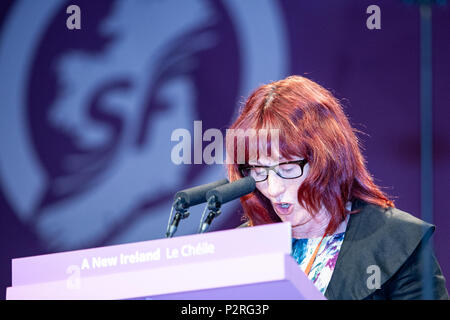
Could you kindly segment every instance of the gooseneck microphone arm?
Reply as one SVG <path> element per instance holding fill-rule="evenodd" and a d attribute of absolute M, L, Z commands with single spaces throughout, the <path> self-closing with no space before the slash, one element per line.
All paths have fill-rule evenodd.
<path fill-rule="evenodd" d="M 207 184 L 187 189 L 177 192 L 174 198 L 175 199 L 172 207 L 166 232 L 166 237 L 173 237 L 178 227 L 180 221 L 188 217 L 189 213 L 187 209 L 192 206 L 205 202 L 206 202 L 206 193 L 210 190 L 222 185 L 226 184 L 229 182 L 226 178 L 221 180 L 217 181 Z M 175 209 L 175 215 L 172 221 L 172 214 Z"/>
<path fill-rule="evenodd" d="M 204 214 L 203 214 L 201 219 L 199 228 L 198 233 L 205 233 L 211 224 L 213 219 L 220 215 L 221 211 L 220 212 L 221 206 L 221 202 L 218 201 L 216 195 L 212 195 L 208 198 L 207 205 L 204 210 Z M 209 214 L 207 215 L 205 219 L 204 220 L 204 216 L 207 210 L 209 210 Z"/>
<path fill-rule="evenodd" d="M 180 220 L 187 218 L 189 216 L 189 212 L 187 211 L 187 207 L 185 208 L 184 202 L 182 198 L 178 197 L 179 198 L 176 198 L 171 210 L 171 213 L 169 219 L 169 223 L 167 228 L 166 235 L 167 238 L 173 237 L 178 227 Z M 171 219 L 172 219 L 172 215 L 174 208 L 176 211 L 175 215 L 172 221 Z M 172 222 L 170 223 L 171 220 Z"/>
<path fill-rule="evenodd" d="M 254 191 L 256 187 L 255 180 L 249 176 L 244 178 L 237 180 L 231 183 L 222 185 L 211 190 L 206 193 L 206 198 L 208 199 L 207 208 L 204 208 L 209 210 L 209 213 L 205 219 L 202 218 L 202 222 L 199 228 L 199 233 L 203 233 L 207 231 L 213 220 L 215 218 L 221 213 L 220 209 L 223 204 L 241 197 Z"/>

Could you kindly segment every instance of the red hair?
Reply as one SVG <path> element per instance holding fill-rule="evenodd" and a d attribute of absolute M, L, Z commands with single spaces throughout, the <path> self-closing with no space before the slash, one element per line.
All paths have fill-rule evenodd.
<path fill-rule="evenodd" d="M 229 129 L 242 129 L 279 129 L 279 153 L 287 159 L 297 156 L 307 159 L 310 167 L 309 172 L 298 191 L 298 200 L 313 216 L 323 207 L 332 215 L 326 232 L 331 235 L 348 214 L 345 208 L 346 202 L 358 199 L 384 207 L 394 207 L 394 203 L 375 184 L 365 165 L 365 161 L 361 153 L 355 129 L 351 126 L 338 101 L 329 91 L 312 81 L 300 76 L 291 76 L 285 79 L 261 86 L 249 96 L 239 116 Z M 241 198 L 245 217 L 249 220 L 251 225 L 259 225 L 281 221 L 276 214 L 269 200 L 256 189 L 253 193 Z M 236 159 L 236 143 L 227 138 L 227 154 L 233 152 L 236 161 L 227 164 L 229 182 L 242 178 Z M 249 152 L 249 144 L 246 144 L 246 156 Z"/>

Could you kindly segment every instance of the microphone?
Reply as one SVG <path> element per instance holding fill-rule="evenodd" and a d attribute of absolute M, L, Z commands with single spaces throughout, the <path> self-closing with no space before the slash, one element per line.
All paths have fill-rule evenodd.
<path fill-rule="evenodd" d="M 229 183 L 228 179 L 223 179 L 211 183 L 198 186 L 183 190 L 176 193 L 174 198 L 174 202 L 172 206 L 172 210 L 170 215 L 168 224 L 166 232 L 166 237 L 172 237 L 176 231 L 178 227 L 180 220 L 188 217 L 190 212 L 187 212 L 187 208 L 201 203 L 206 202 L 206 192 L 213 188 Z M 175 208 L 176 211 L 175 216 L 171 223 L 172 213 Z"/>
<path fill-rule="evenodd" d="M 247 176 L 247 177 L 239 179 L 231 183 L 220 186 L 208 191 L 206 194 L 206 198 L 210 201 L 211 197 L 215 197 L 215 202 L 222 204 L 233 200 L 241 197 L 249 193 L 253 192 L 256 187 L 255 180 L 251 176 Z"/>
<path fill-rule="evenodd" d="M 183 190 L 176 193 L 174 198 L 175 200 L 175 204 L 176 208 L 185 209 L 191 206 L 193 206 L 207 201 L 206 194 L 209 190 L 213 189 L 222 185 L 229 183 L 228 179 L 223 179 L 211 183 L 198 186 Z"/>
<path fill-rule="evenodd" d="M 256 183 L 254 179 L 250 176 L 249 176 L 221 186 L 219 186 L 210 190 L 206 193 L 206 197 L 208 202 L 207 207 L 210 211 L 208 215 L 201 225 L 200 224 L 199 233 L 205 232 L 209 227 L 213 219 L 219 215 L 221 206 L 223 204 L 241 197 L 254 191 L 256 187 Z"/>

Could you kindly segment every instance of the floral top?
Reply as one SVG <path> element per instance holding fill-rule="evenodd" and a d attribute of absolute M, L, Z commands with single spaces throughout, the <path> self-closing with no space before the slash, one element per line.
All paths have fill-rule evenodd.
<path fill-rule="evenodd" d="M 332 275 L 345 234 L 345 232 L 344 232 L 324 237 L 308 277 L 312 281 L 322 294 L 324 294 L 326 290 Z M 300 268 L 304 271 L 309 261 L 322 237 L 317 238 L 305 239 L 292 239 L 292 250 L 291 254 L 298 264 Z"/>

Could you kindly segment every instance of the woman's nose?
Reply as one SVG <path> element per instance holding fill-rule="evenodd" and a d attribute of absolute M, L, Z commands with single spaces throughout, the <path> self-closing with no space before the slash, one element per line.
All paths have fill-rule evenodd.
<path fill-rule="evenodd" d="M 285 188 L 283 178 L 279 177 L 274 171 L 269 171 L 269 173 L 267 179 L 267 191 L 268 195 L 272 198 L 276 198 L 285 191 Z"/>

